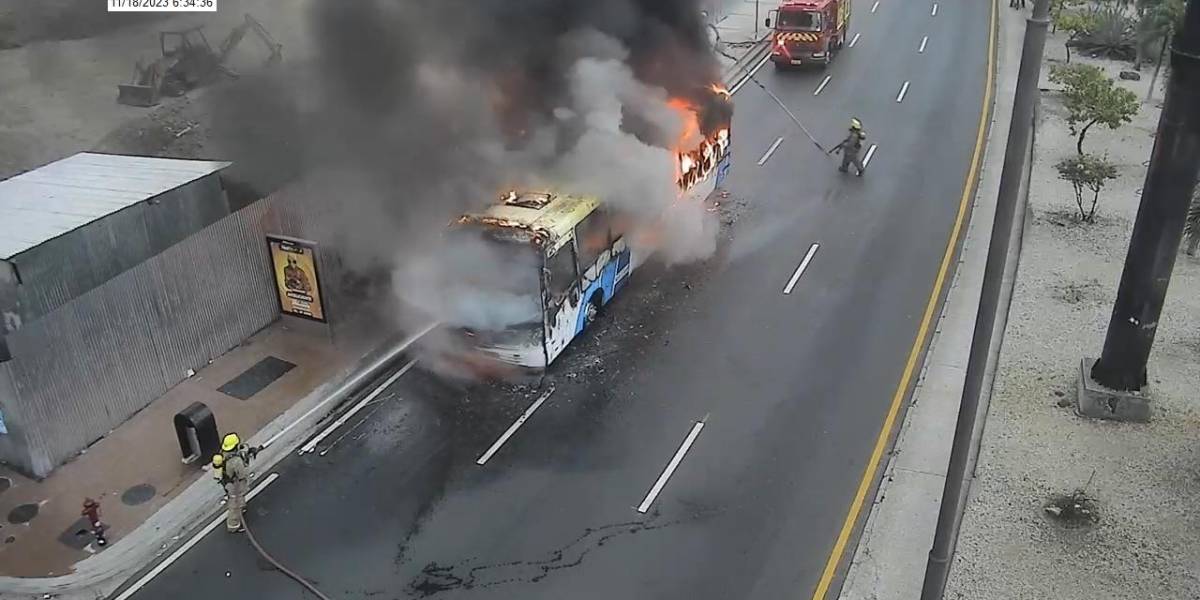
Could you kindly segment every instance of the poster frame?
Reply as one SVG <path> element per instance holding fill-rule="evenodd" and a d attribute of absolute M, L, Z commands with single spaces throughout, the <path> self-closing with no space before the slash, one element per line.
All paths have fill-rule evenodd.
<path fill-rule="evenodd" d="M 319 262 L 319 244 L 315 241 L 275 234 L 266 234 L 265 236 L 272 287 L 276 297 L 276 304 L 282 315 L 298 318 L 321 323 L 328 323 L 329 314 L 321 278 L 321 270 Z M 285 309 L 281 287 L 279 283 L 279 274 L 276 270 L 272 245 L 273 242 L 285 242 L 308 248 L 312 253 L 313 272 L 314 284 L 318 293 L 322 316 L 320 318 L 291 311 Z"/>

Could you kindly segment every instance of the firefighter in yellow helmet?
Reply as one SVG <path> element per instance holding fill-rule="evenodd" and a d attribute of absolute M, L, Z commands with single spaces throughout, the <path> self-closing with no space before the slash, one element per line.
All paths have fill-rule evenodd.
<path fill-rule="evenodd" d="M 860 120 L 852 117 L 847 137 L 830 150 L 829 155 L 841 150 L 842 160 L 839 172 L 847 173 L 849 165 L 855 165 L 857 175 L 861 177 L 866 168 L 859 156 L 862 150 L 866 136 Z"/>
<path fill-rule="evenodd" d="M 230 433 L 223 438 L 222 443 L 221 466 L 221 481 L 225 488 L 227 495 L 226 510 L 226 524 L 228 532 L 235 533 L 243 530 L 242 515 L 244 509 L 250 474 L 249 467 L 249 458 L 236 433 Z M 214 456 L 214 467 L 218 461 Z"/>

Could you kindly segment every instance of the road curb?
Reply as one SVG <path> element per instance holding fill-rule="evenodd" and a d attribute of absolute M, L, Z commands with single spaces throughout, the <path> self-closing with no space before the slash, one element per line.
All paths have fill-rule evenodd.
<path fill-rule="evenodd" d="M 727 88 L 731 89 L 743 80 L 747 78 L 758 65 L 769 53 L 770 45 L 768 40 L 764 39 L 756 42 L 737 59 L 734 64 L 726 68 L 723 74 L 723 79 Z"/>
<path fill-rule="evenodd" d="M 0 600 L 15 600 L 53 598 L 59 600 L 95 600 L 108 597 L 125 587 L 128 581 L 150 569 L 218 515 L 221 491 L 208 477 L 202 476 L 129 534 L 103 552 L 74 564 L 75 572 L 69 575 L 40 578 L 0 577 Z M 430 328 L 425 328 L 418 335 L 406 336 L 401 341 L 391 338 L 373 350 L 367 351 L 358 360 L 318 387 L 264 427 L 248 441 L 253 446 L 275 438 L 260 455 L 255 465 L 255 478 L 264 476 L 312 434 L 353 395 L 388 371 Z"/>

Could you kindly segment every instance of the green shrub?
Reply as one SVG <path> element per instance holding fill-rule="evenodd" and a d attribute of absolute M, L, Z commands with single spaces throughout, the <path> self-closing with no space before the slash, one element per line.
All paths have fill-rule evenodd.
<path fill-rule="evenodd" d="M 1087 154 L 1081 154 L 1061 160 L 1056 166 L 1061 178 L 1072 184 L 1081 222 L 1093 223 L 1097 208 L 1099 195 L 1108 181 L 1117 177 L 1116 167 L 1103 157 Z M 1092 192 L 1090 207 L 1085 210 L 1085 190 Z"/>

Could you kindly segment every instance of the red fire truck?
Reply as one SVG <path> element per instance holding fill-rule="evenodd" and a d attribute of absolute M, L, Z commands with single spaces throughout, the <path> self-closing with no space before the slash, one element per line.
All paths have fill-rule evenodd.
<path fill-rule="evenodd" d="M 771 58 L 777 68 L 810 64 L 819 65 L 823 68 L 829 65 L 837 51 L 843 47 L 847 38 L 851 13 L 851 0 L 785 0 L 778 9 L 774 9 L 766 21 L 767 28 L 773 28 Z"/>

